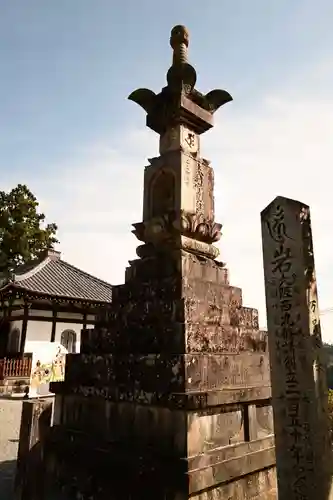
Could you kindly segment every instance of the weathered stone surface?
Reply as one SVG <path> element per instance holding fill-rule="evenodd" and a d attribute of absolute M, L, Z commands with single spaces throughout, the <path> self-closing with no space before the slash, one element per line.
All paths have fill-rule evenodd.
<path fill-rule="evenodd" d="M 161 354 L 139 355 L 128 355 L 124 357 L 117 355 L 108 355 L 74 354 L 68 355 L 66 366 L 66 384 L 69 390 L 81 385 L 91 387 L 113 389 L 120 399 L 132 401 L 137 399 L 135 395 L 139 391 L 146 394 L 147 399 L 162 398 L 166 394 L 186 392 L 216 390 L 251 387 L 269 385 L 268 358 L 261 353 L 245 352 L 241 354 L 191 354 L 167 356 Z"/>
<path fill-rule="evenodd" d="M 148 403 L 169 408 L 193 410 L 206 408 L 210 406 L 218 406 L 224 404 L 231 404 L 240 402 L 245 403 L 253 401 L 269 400 L 271 396 L 271 390 L 270 386 L 264 386 L 260 387 L 252 387 L 217 390 L 203 391 L 183 393 L 167 393 L 162 398 L 153 393 L 148 394 L 142 391 L 138 391 L 133 397 L 132 401 L 144 405 Z M 79 395 L 87 397 L 98 397 L 115 402 L 116 401 L 123 401 L 122 396 L 117 393 L 113 388 L 107 387 L 82 386 L 70 387 L 65 382 L 59 383 L 57 382 L 52 384 L 52 391 L 60 395 L 72 394 L 73 395 Z"/>
<path fill-rule="evenodd" d="M 181 255 L 187 272 L 182 279 L 176 276 L 173 280 L 168 277 L 136 284 L 136 280 L 131 284 L 116 287 L 113 294 L 114 300 L 108 315 L 95 330 L 85 331 L 82 336 L 81 353 L 87 352 L 99 354 L 111 352 L 169 353 L 206 352 L 220 352 L 265 351 L 265 338 L 258 329 L 258 312 L 254 309 L 243 307 L 241 290 L 226 283 L 225 275 L 219 276 L 220 267 L 212 265 L 208 260 L 206 266 L 213 274 L 202 272 L 202 262 L 190 255 Z M 171 264 L 167 267 L 174 268 Z"/>
<path fill-rule="evenodd" d="M 184 353 L 188 352 L 225 353 L 258 352 L 266 353 L 267 349 L 267 339 L 265 334 L 247 327 L 213 324 L 204 324 L 197 322 L 193 324 L 177 323 L 171 323 L 163 326 L 157 322 L 153 325 L 138 323 L 130 328 L 124 340 L 122 340 L 119 324 L 113 327 L 102 327 L 93 331 L 88 329 L 82 332 L 82 353 L 88 353 L 100 354 L 113 352 L 114 353 L 143 353 L 148 352 L 157 354 L 163 352 L 164 354 L 178 352 Z"/>
<path fill-rule="evenodd" d="M 138 492 L 137 498 L 143 498 L 143 492 L 149 488 L 149 497 L 162 499 L 167 494 L 172 498 L 185 497 L 189 495 L 202 494 L 213 486 L 217 486 L 224 491 L 238 491 L 244 495 L 235 498 L 247 498 L 248 491 L 241 491 L 245 485 L 242 478 L 246 481 L 251 493 L 262 494 L 274 489 L 274 478 L 272 467 L 275 461 L 274 442 L 272 437 L 250 443 L 241 442 L 233 446 L 220 447 L 208 453 L 202 453 L 186 460 L 180 457 L 178 448 L 175 452 L 165 447 L 163 438 L 159 452 L 154 448 L 149 447 L 149 441 L 156 446 L 156 439 L 151 439 L 150 433 L 143 429 L 143 433 L 147 440 L 144 444 L 136 441 L 130 445 L 121 440 L 129 435 L 123 435 L 103 449 L 101 445 L 105 440 L 98 440 L 94 432 L 83 441 L 83 434 L 68 434 L 75 446 L 67 446 L 66 452 L 70 455 L 73 464 L 71 484 L 79 492 L 87 493 L 94 491 L 94 498 L 105 498 L 102 491 L 108 491 L 111 498 L 129 498 L 134 492 Z M 61 454 L 58 458 L 59 467 L 57 471 L 58 481 L 65 485 L 68 481 L 69 471 L 62 467 Z M 125 469 L 129 472 L 132 481 L 125 484 L 120 472 Z M 93 453 L 94 459 L 82 466 L 85 459 L 83 452 Z M 53 440 L 61 438 L 60 427 L 58 433 L 54 433 Z M 162 480 L 165 474 L 169 477 L 168 483 Z M 264 490 L 264 478 L 269 481 Z M 129 445 L 132 453 L 127 452 Z M 108 463 L 108 475 L 105 469 Z M 187 470 L 188 481 L 185 474 Z M 85 470 L 84 476 L 81 470 Z M 169 436 L 174 439 L 175 435 Z M 170 427 L 168 422 L 166 428 Z"/>
<path fill-rule="evenodd" d="M 267 468 L 256 473 L 241 477 L 236 481 L 232 481 L 228 483 L 220 485 L 218 488 L 210 489 L 201 492 L 193 496 L 193 500 L 223 500 L 228 499 L 247 500 L 251 499 L 262 500 L 276 500 L 277 496 L 275 475 L 273 468 Z"/>
<path fill-rule="evenodd" d="M 133 233 L 143 244 L 137 248 L 138 259 L 130 262 L 125 274 L 125 284 L 114 287 L 112 307 L 102 312 L 95 330 L 85 330 L 81 337 L 81 354 L 67 356 L 65 382 L 51 384 L 56 396 L 53 428 L 46 448 L 52 464 L 52 488 L 62 484 L 62 496 L 93 500 L 132 499 L 176 500 L 216 498 L 263 499 L 274 490 L 274 471 L 275 455 L 269 411 L 271 394 L 265 333 L 259 330 L 257 310 L 243 306 L 241 289 L 230 285 L 228 271 L 223 263 L 215 260 L 219 250 L 213 245 L 221 237 L 221 225 L 214 221 L 213 171 L 208 161 L 200 157 L 200 134 L 212 126 L 212 114 L 232 97 L 224 91 L 216 90 L 204 95 L 194 89 L 195 71 L 186 61 L 187 31 L 179 25 L 172 32 L 171 40 L 174 51 L 174 62 L 167 75 L 168 85 L 157 95 L 146 89 L 138 89 L 130 97 L 147 111 L 147 125 L 160 134 L 160 157 L 151 159 L 145 173 L 143 221 L 135 224 Z"/>
<path fill-rule="evenodd" d="M 259 331 L 257 310 L 242 307 L 241 291 L 226 284 L 219 285 L 217 281 L 186 277 L 161 300 L 153 281 L 153 286 L 147 281 L 142 293 L 129 294 L 126 289 L 129 284 L 117 288 L 115 301 L 109 314 L 103 318 L 96 329 L 82 334 L 82 354 L 68 356 L 65 382 L 51 388 L 59 395 L 58 405 L 62 407 L 57 424 L 61 436 L 71 435 L 73 452 L 89 454 L 99 466 L 98 471 L 86 472 L 77 484 L 78 491 L 90 491 L 91 483 L 85 484 L 88 476 L 97 489 L 95 474 L 99 474 L 98 484 L 104 481 L 103 491 L 120 493 L 118 477 L 125 467 L 131 479 L 131 489 L 121 492 L 125 499 L 138 490 L 138 498 L 148 488 L 154 498 L 186 498 L 190 495 L 214 495 L 235 491 L 245 499 L 248 491 L 255 492 L 260 499 L 274 490 L 274 473 L 275 453 L 272 438 L 272 423 L 269 411 L 271 393 L 265 332 Z M 90 446 L 81 452 L 77 439 L 80 434 L 92 436 Z M 112 472 L 106 478 L 100 470 L 104 460 L 109 461 Z M 104 459 L 97 453 L 102 445 L 107 455 Z M 174 479 L 166 484 L 163 478 L 171 475 Z M 122 465 L 113 464 L 114 453 Z M 120 456 L 120 449 L 127 450 L 127 456 Z M 195 263 L 192 267 L 194 272 L 202 264 Z M 160 289 L 165 290 L 162 279 Z"/>
<path fill-rule="evenodd" d="M 324 368 L 322 362 L 322 345 L 320 327 L 309 207 L 299 202 L 278 196 L 262 213 L 262 228 L 267 314 L 269 337 L 273 404 L 275 428 L 279 497 L 291 499 L 330 498 L 332 466 L 332 462 L 327 423 L 327 394 Z"/>
<path fill-rule="evenodd" d="M 96 439 L 96 434 L 91 434 L 83 439 L 82 434 L 70 433 L 72 445 L 56 449 L 58 466 L 57 473 L 58 482 L 66 486 L 70 484 L 74 491 L 88 495 L 93 493 L 93 498 L 130 498 L 133 494 L 135 498 L 144 498 L 144 492 L 149 491 L 149 495 L 153 498 L 185 498 L 190 495 L 202 495 L 213 487 L 218 498 L 225 498 L 218 492 L 238 492 L 240 496 L 234 498 L 248 498 L 249 492 L 253 495 L 273 493 L 275 484 L 272 466 L 275 461 L 274 443 L 272 437 L 250 443 L 240 443 L 234 446 L 228 446 L 185 460 L 162 446 L 158 453 L 149 447 L 137 442 L 131 445 L 131 455 L 123 441 L 109 443 L 108 447 L 100 448 L 105 441 Z M 70 455 L 72 464 L 71 471 L 73 475 L 69 482 L 69 472 L 64 466 Z M 64 436 L 59 427 L 53 436 L 53 440 L 60 439 Z M 122 470 L 128 471 L 131 482 L 123 482 Z M 95 459 L 84 463 L 85 457 L 89 453 Z M 105 491 L 109 493 L 108 497 L 103 496 Z M 166 474 L 168 478 L 167 482 L 163 480 Z M 151 440 L 156 445 L 157 440 Z"/>
<path fill-rule="evenodd" d="M 65 396 L 63 406 L 62 417 L 58 424 L 63 425 L 70 429 L 89 432 L 109 442 L 119 441 L 133 445 L 144 445 L 156 450 L 182 457 L 191 456 L 195 462 L 195 456 L 201 457 L 198 463 L 204 466 L 201 454 L 215 449 L 219 449 L 219 456 L 225 452 L 230 454 L 234 453 L 229 445 L 243 442 L 248 439 L 247 418 L 247 407 L 238 403 L 227 407 L 218 407 L 190 412 L 185 409 L 177 411 L 164 407 L 159 407 L 148 405 L 131 405 L 121 402 L 117 403 L 91 398 L 87 399 L 81 396 L 71 397 Z M 214 456 L 209 453 L 208 458 Z M 223 449 L 228 445 L 228 450 Z M 206 466 L 210 464 L 205 462 Z"/>

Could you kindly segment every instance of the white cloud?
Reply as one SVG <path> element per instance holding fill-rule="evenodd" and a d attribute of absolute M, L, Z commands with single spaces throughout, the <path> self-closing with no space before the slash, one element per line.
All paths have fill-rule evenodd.
<path fill-rule="evenodd" d="M 224 224 L 224 235 L 221 241 L 221 257 L 229 266 L 232 284 L 243 288 L 244 304 L 259 308 L 262 324 L 265 325 L 265 306 L 261 248 L 260 211 L 278 195 L 299 199 L 311 206 L 316 262 L 321 308 L 333 306 L 331 290 L 333 279 L 330 230 L 333 225 L 332 196 L 332 180 L 333 151 L 331 139 L 333 135 L 333 100 L 316 99 L 303 88 L 302 93 L 277 92 L 264 97 L 259 107 L 233 113 L 233 103 L 218 112 L 216 128 L 202 137 L 203 155 L 210 159 L 215 170 L 216 220 Z M 81 150 L 68 161 L 68 165 L 54 166 L 54 179 L 32 179 L 30 186 L 36 193 L 50 220 L 56 220 L 59 226 L 59 235 L 63 257 L 70 262 L 114 284 L 122 282 L 128 260 L 135 258 L 135 249 L 139 243 L 131 233 L 131 223 L 141 221 L 144 166 L 148 157 L 157 155 L 158 137 L 145 129 L 143 116 L 141 130 L 128 133 Z M 333 341 L 333 322 L 327 314 L 324 318 L 323 337 Z"/>

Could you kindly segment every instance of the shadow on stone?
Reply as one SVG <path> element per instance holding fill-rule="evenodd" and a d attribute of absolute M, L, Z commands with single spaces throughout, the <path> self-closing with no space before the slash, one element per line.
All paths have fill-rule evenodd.
<path fill-rule="evenodd" d="M 12 500 L 14 497 L 14 482 L 16 466 L 16 460 L 11 460 L 7 461 L 0 462 L 0 494 L 1 500 Z"/>

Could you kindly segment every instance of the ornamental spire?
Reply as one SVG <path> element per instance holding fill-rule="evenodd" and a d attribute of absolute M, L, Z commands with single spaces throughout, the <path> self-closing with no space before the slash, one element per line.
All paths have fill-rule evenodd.
<path fill-rule="evenodd" d="M 189 33 L 186 27 L 181 25 L 177 25 L 172 29 L 170 39 L 170 44 L 173 50 L 173 65 L 175 65 L 188 62 L 187 52 L 189 43 Z"/>
<path fill-rule="evenodd" d="M 149 89 L 140 88 L 131 93 L 129 99 L 140 105 L 147 112 L 147 126 L 162 136 L 170 127 L 179 124 L 184 124 L 196 133 L 201 134 L 213 127 L 213 115 L 217 109 L 233 99 L 227 91 L 218 89 L 213 90 L 204 95 L 195 88 L 197 77 L 195 69 L 188 61 L 189 32 L 185 26 L 177 25 L 171 30 L 170 43 L 173 50 L 173 57 L 172 64 L 167 73 L 167 86 L 158 94 Z"/>

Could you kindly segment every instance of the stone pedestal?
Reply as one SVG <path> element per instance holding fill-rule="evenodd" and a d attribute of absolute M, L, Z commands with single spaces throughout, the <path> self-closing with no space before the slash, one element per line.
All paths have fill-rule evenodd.
<path fill-rule="evenodd" d="M 80 492 L 86 491 L 88 478 L 94 483 L 94 492 L 103 481 L 102 491 L 109 491 L 109 498 L 187 498 L 192 495 L 202 498 L 214 498 L 208 489 L 218 487 L 218 498 L 246 498 L 250 491 L 253 498 L 262 498 L 274 485 L 274 466 L 275 461 L 269 379 L 269 371 L 265 337 L 259 330 L 257 311 L 242 306 L 241 290 L 229 285 L 227 270 L 215 261 L 202 260 L 181 250 L 177 258 L 152 262 L 139 261 L 132 264 L 139 276 L 114 289 L 112 311 L 95 330 L 86 330 L 82 336 L 82 354 L 67 356 L 65 382 L 58 385 L 56 403 L 61 409 L 54 417 L 63 442 L 64 431 L 75 455 L 70 462 L 78 466 Z M 68 473 L 68 462 L 63 454 L 59 461 Z"/>
<path fill-rule="evenodd" d="M 171 44 L 174 50 L 173 63 L 167 74 L 168 85 L 157 95 L 146 89 L 138 89 L 130 97 L 147 111 L 147 124 L 160 135 L 160 157 L 151 159 L 145 171 L 143 221 L 134 225 L 134 233 L 142 243 L 137 252 L 139 258 L 131 263 L 126 271 L 125 284 L 114 287 L 112 308 L 101 315 L 96 329 L 83 331 L 81 338 L 81 353 L 67 356 L 65 381 L 51 386 L 56 393 L 53 436 L 49 447 L 57 465 L 52 472 L 64 489 L 75 498 L 180 500 L 192 497 L 200 499 L 261 499 L 274 498 L 275 464 L 268 356 L 265 333 L 259 331 L 257 310 L 243 307 L 241 290 L 230 285 L 226 265 L 217 261 L 218 251 L 214 244 L 220 237 L 221 225 L 214 221 L 213 171 L 208 162 L 200 157 L 200 135 L 212 126 L 213 112 L 232 98 L 226 91 L 214 90 L 205 96 L 194 89 L 196 74 L 194 68 L 187 63 L 186 52 L 188 41 L 187 31 L 179 25 L 172 31 Z"/>

